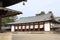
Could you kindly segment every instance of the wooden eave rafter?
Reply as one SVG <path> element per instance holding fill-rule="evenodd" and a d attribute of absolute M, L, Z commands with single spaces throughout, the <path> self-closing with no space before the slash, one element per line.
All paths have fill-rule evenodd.
<path fill-rule="evenodd" d="M 0 13 L 0 14 L 2 18 L 5 17 L 13 16 L 18 14 L 22 14 L 22 12 L 10 9 L 6 8 L 4 8 L 0 7 L 0 10 L 4 11 Z"/>

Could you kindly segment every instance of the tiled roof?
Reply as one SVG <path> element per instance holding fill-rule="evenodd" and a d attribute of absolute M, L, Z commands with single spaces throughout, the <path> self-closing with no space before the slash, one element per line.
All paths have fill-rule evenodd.
<path fill-rule="evenodd" d="M 60 24 L 56 24 L 52 27 L 55 28 L 60 28 Z"/>
<path fill-rule="evenodd" d="M 7 24 L 14 24 L 25 23 L 36 22 L 44 21 L 51 20 L 51 16 L 54 14 L 50 13 L 47 13 L 49 14 L 43 14 L 39 16 L 35 16 L 29 17 L 23 17 L 19 19 L 19 20 L 15 22 L 9 23 Z"/>
<path fill-rule="evenodd" d="M 60 17 L 55 17 L 55 21 L 60 22 Z"/>

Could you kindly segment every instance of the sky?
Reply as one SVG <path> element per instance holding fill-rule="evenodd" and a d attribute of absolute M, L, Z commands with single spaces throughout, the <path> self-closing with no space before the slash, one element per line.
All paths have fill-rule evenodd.
<path fill-rule="evenodd" d="M 23 3 L 23 2 L 18 3 L 14 5 L 7 7 L 8 8 L 19 11 L 22 11 L 24 13 L 19 15 L 18 14 L 18 18 L 22 17 L 35 16 L 35 14 L 37 14 L 41 12 L 41 11 L 45 11 L 43 12 L 48 13 L 48 11 L 52 11 L 55 16 L 60 16 L 60 0 L 27 0 L 27 3 L 26 1 L 24 6 Z"/>

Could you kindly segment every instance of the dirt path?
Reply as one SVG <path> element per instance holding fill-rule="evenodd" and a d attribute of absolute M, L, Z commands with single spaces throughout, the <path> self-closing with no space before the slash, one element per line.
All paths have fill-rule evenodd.
<path fill-rule="evenodd" d="M 0 40 L 12 40 L 12 34 L 10 33 L 0 33 Z"/>
<path fill-rule="evenodd" d="M 60 40 L 60 34 L 14 34 L 12 38 L 12 40 Z"/>
<path fill-rule="evenodd" d="M 60 40 L 60 34 L 48 34 L 50 33 L 44 34 L 34 34 L 22 33 L 0 33 L 0 40 Z"/>

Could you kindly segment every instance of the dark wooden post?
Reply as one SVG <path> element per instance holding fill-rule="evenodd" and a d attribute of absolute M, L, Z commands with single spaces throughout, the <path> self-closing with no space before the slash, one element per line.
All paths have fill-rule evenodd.
<path fill-rule="evenodd" d="M 17 31 L 19 31 L 19 23 L 17 26 Z"/>
<path fill-rule="evenodd" d="M 14 25 L 14 29 L 16 32 L 16 25 Z"/>
<path fill-rule="evenodd" d="M 29 32 L 30 30 L 30 22 L 29 24 Z"/>
<path fill-rule="evenodd" d="M 16 30 L 15 27 L 16 28 L 14 24 L 14 29 L 16 32 Z M 12 26 L 12 25 L 11 24 L 11 26 Z"/>
<path fill-rule="evenodd" d="M 10 26 L 10 32 L 11 30 L 11 24 Z"/>
<path fill-rule="evenodd" d="M 35 31 L 35 23 L 33 23 L 33 31 Z"/>
<path fill-rule="evenodd" d="M 40 25 L 38 21 L 38 31 L 40 31 Z"/>
<path fill-rule="evenodd" d="M 2 32 L 1 28 L 2 26 L 2 19 L 0 14 L 0 32 Z"/>
<path fill-rule="evenodd" d="M 45 22 L 43 22 L 43 32 L 44 30 L 44 26 Z"/>
<path fill-rule="evenodd" d="M 2 28 L 1 30 L 2 24 L 2 14 L 1 16 L 2 12 L 0 12 L 0 34 L 2 32 Z M 0 7 L 3 7 L 3 3 L 1 1 L 0 3 Z"/>
<path fill-rule="evenodd" d="M 50 31 L 53 31 L 52 27 L 51 23 L 52 25 L 52 20 L 50 23 L 49 21 L 50 27 Z"/>
<path fill-rule="evenodd" d="M 27 31 L 26 26 L 26 22 L 25 25 L 25 31 Z"/>
<path fill-rule="evenodd" d="M 21 32 L 22 30 L 22 23 L 21 25 Z"/>

